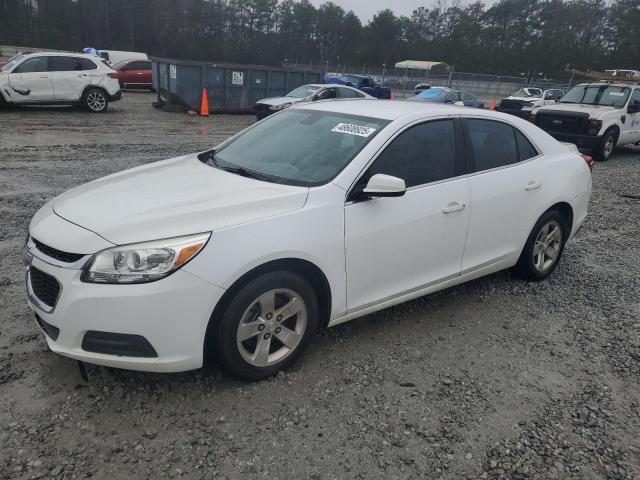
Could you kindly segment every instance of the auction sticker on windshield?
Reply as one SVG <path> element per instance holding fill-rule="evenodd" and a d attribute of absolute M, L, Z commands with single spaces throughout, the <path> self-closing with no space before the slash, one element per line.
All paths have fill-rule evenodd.
<path fill-rule="evenodd" d="M 333 132 L 342 133 L 364 137 L 368 137 L 377 130 L 374 128 L 358 125 L 346 123 L 340 123 L 331 130 Z"/>

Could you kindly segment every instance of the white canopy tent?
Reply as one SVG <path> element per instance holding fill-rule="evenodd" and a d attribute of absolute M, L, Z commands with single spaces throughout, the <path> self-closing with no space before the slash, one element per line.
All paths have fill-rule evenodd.
<path fill-rule="evenodd" d="M 402 69 L 428 70 L 437 65 L 449 65 L 444 62 L 432 61 L 407 60 L 395 63 L 395 68 Z"/>

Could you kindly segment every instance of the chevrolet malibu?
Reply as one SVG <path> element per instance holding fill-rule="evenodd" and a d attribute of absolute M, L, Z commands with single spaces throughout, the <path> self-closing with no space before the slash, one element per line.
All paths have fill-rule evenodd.
<path fill-rule="evenodd" d="M 120 172 L 69 190 L 44 205 L 33 218 L 29 228 L 26 281 L 28 301 L 52 351 L 84 362 L 143 371 L 172 372 L 198 368 L 211 358 L 236 375 L 253 381 L 273 375 L 296 360 L 321 326 L 331 326 L 504 269 L 535 281 L 547 278 L 557 266 L 566 243 L 584 222 L 591 193 L 590 161 L 527 121 L 501 113 L 408 102 L 349 100 L 295 106 L 263 120 L 208 151 L 167 160 Z"/>

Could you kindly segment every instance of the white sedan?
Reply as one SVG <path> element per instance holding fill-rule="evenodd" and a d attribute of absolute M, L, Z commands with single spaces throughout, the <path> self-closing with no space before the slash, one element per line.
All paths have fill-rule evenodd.
<path fill-rule="evenodd" d="M 38 211 L 31 222 L 28 241 L 27 297 L 50 348 L 59 354 L 90 363 L 137 370 L 171 372 L 199 368 L 209 359 L 215 359 L 236 376 L 254 380 L 273 375 L 296 360 L 320 327 L 333 325 L 507 268 L 528 279 L 541 280 L 554 272 L 566 243 L 584 222 L 591 193 L 590 161 L 524 120 L 495 112 L 407 102 L 354 100 L 316 103 L 292 107 L 250 127 L 211 150 L 138 167 L 79 186 L 51 200 Z"/>

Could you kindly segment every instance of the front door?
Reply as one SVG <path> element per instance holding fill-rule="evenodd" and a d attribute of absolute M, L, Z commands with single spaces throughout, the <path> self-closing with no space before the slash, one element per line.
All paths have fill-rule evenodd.
<path fill-rule="evenodd" d="M 622 125 L 620 136 L 618 143 L 624 144 L 640 142 L 640 112 L 633 112 L 631 113 L 627 112 L 622 114 L 626 116 L 625 121 Z M 640 107 L 640 88 L 636 88 L 632 93 L 627 106 L 637 105 L 635 106 Z"/>
<path fill-rule="evenodd" d="M 452 117 L 411 126 L 395 137 L 375 160 L 356 185 L 365 184 L 373 174 L 383 173 L 404 179 L 407 186 L 405 196 L 395 198 L 378 198 L 362 201 L 352 201 L 348 196 L 345 208 L 345 238 L 348 312 L 352 312 L 406 293 L 430 286 L 459 275 L 461 261 L 465 245 L 470 210 L 468 178 L 458 178 L 464 168 L 462 160 L 461 135 L 457 122 Z"/>
<path fill-rule="evenodd" d="M 50 72 L 48 72 L 46 55 L 39 57 L 31 57 L 27 59 L 14 69 L 9 75 L 9 84 L 12 90 L 12 102 L 19 103 L 46 101 L 53 101 L 53 90 Z"/>

